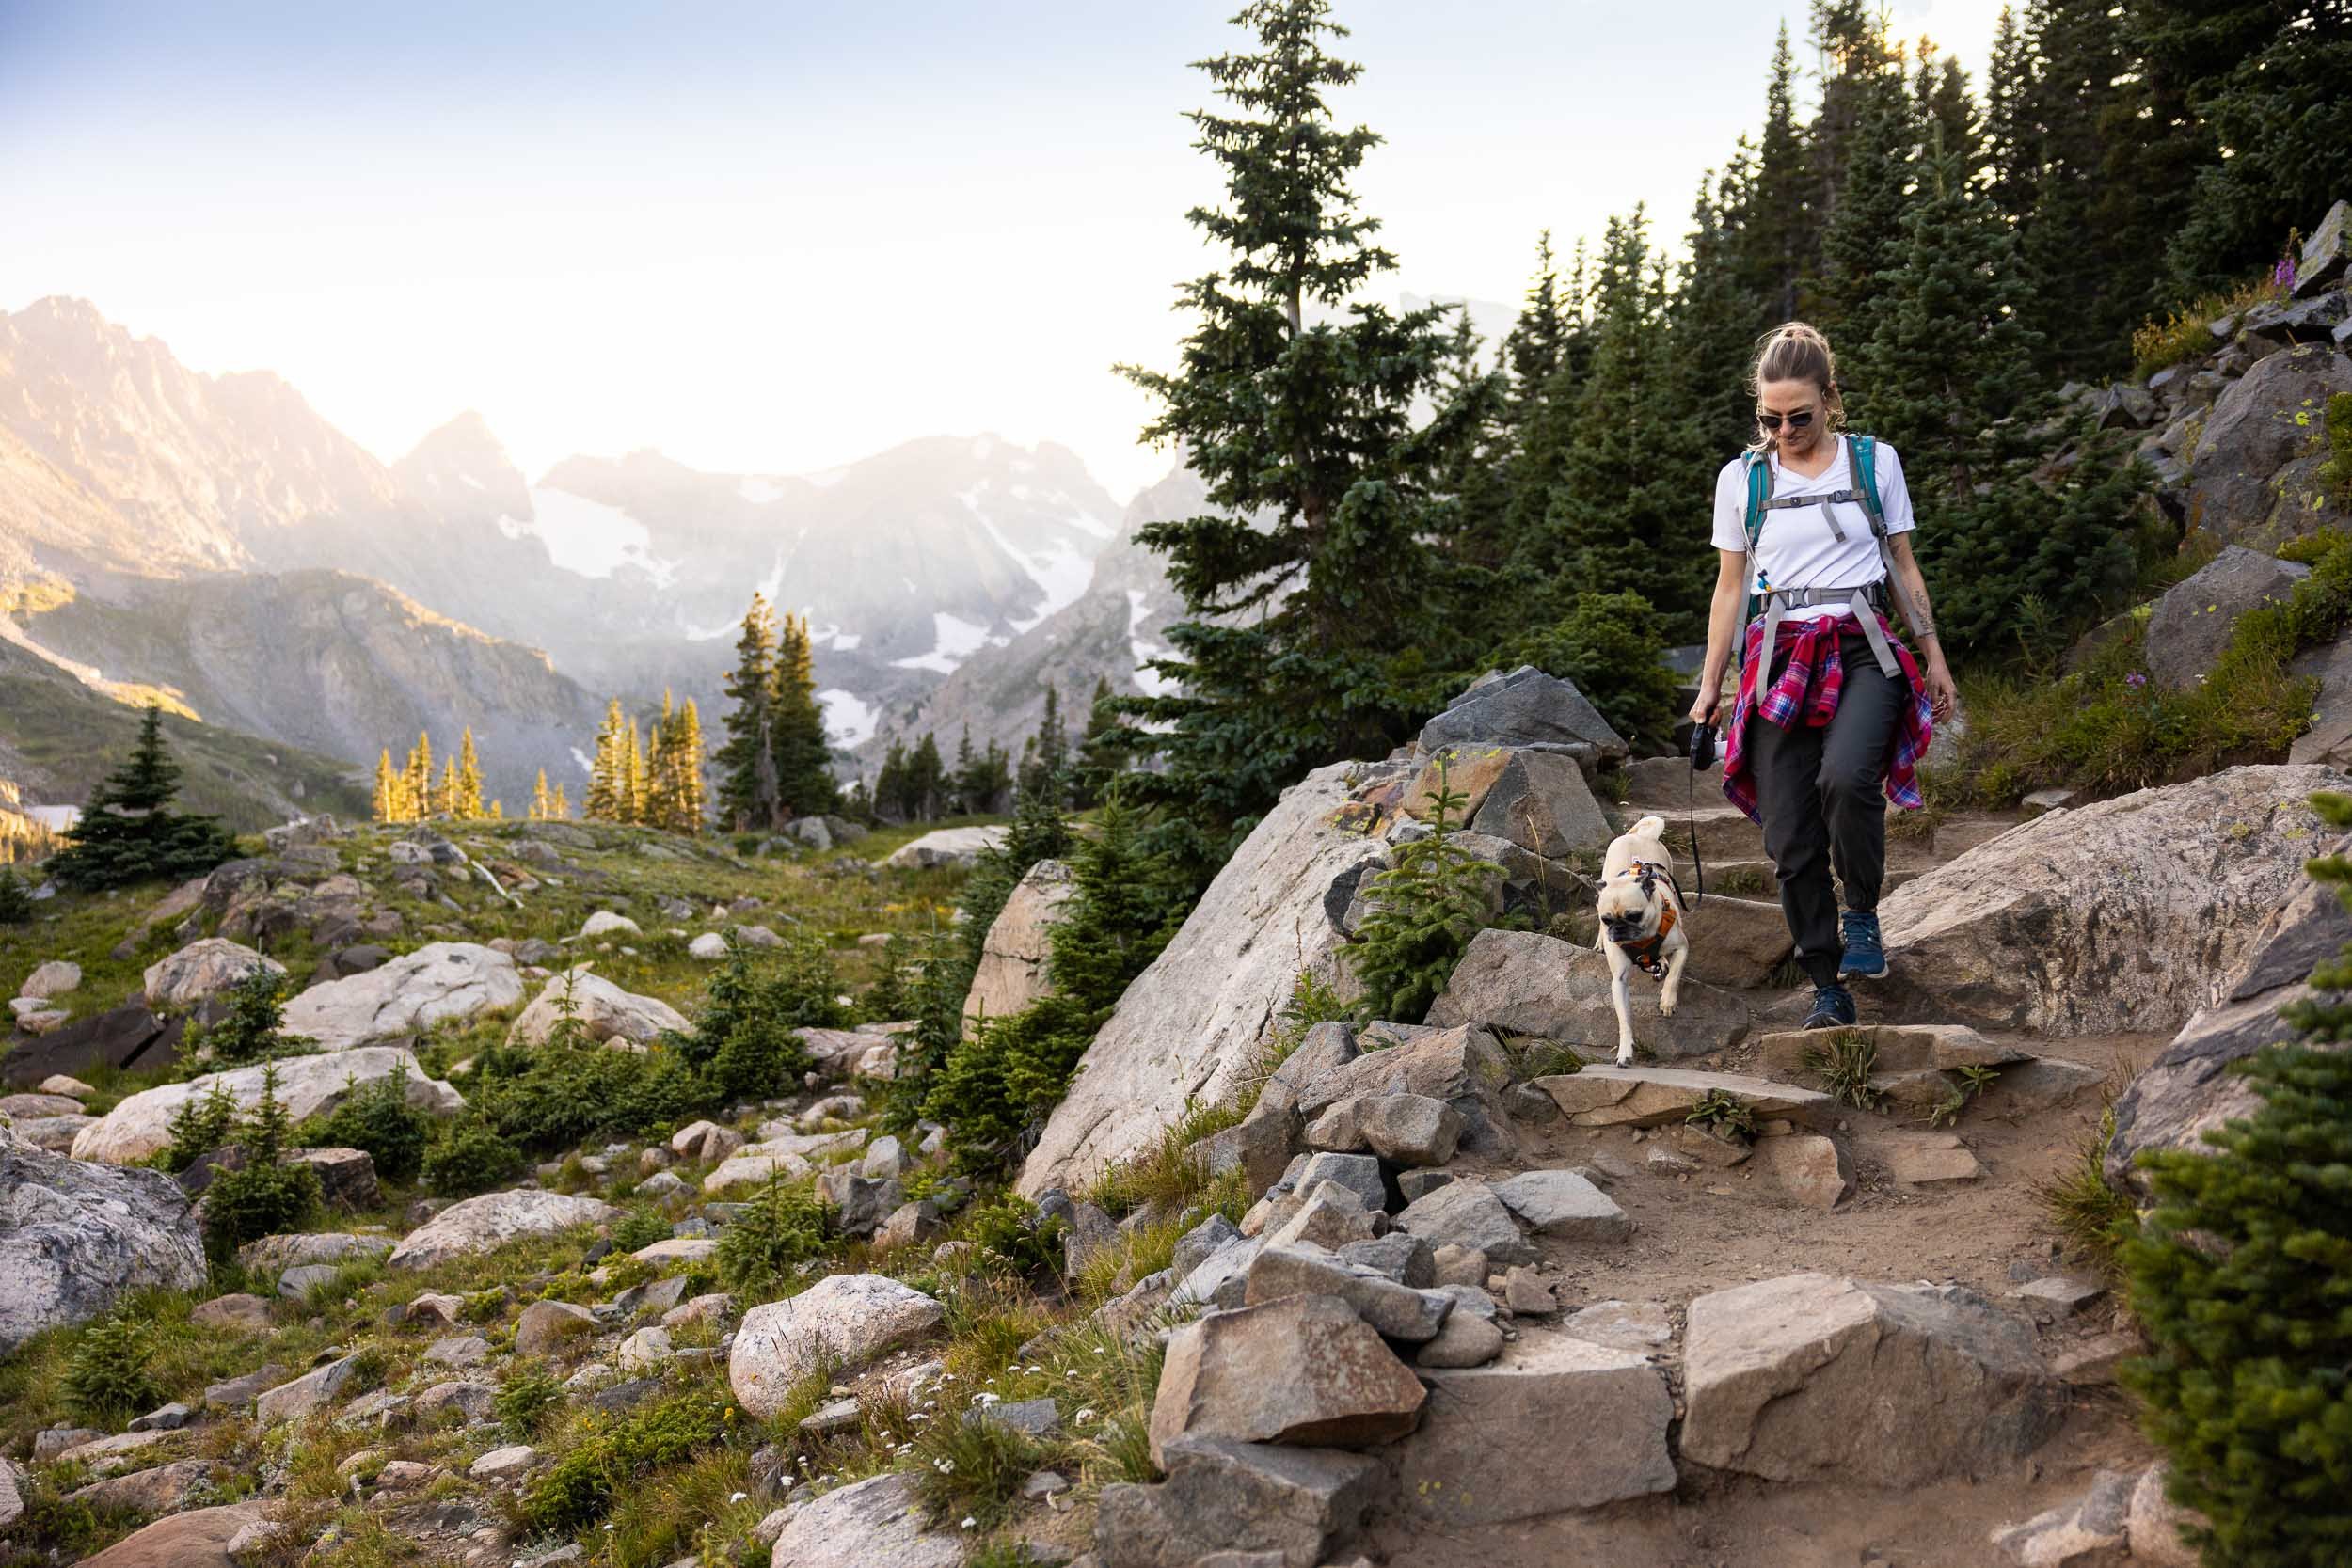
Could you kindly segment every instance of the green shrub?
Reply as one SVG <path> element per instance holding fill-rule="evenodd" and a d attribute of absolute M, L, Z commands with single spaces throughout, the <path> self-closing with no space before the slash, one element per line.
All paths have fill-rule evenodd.
<path fill-rule="evenodd" d="M 1044 1465 L 1050 1454 L 1041 1444 L 1011 1427 L 979 1418 L 977 1412 L 950 1411 L 922 1428 L 914 1449 L 919 1462 L 914 1468 L 916 1496 L 933 1523 L 953 1527 L 967 1517 L 980 1529 L 993 1529 L 1007 1518 L 1025 1479 Z"/>
<path fill-rule="evenodd" d="M 111 1429 L 163 1403 L 165 1396 L 149 1370 L 152 1349 L 145 1325 L 125 1313 L 117 1313 L 87 1326 L 75 1340 L 62 1384 L 66 1404 L 78 1420 Z"/>
<path fill-rule="evenodd" d="M 821 941 L 796 933 L 787 941 L 783 961 L 765 974 L 755 973 L 751 951 L 730 933 L 726 959 L 707 983 L 706 1001 L 691 1033 L 670 1037 L 681 1057 L 709 1076 L 718 1098 L 762 1099 L 793 1088 L 811 1063 L 795 1027 L 836 1027 L 848 1021 L 848 1012 L 834 997 L 839 984 Z"/>
<path fill-rule="evenodd" d="M 290 1128 L 284 1108 L 277 1097 L 277 1069 L 273 1063 L 265 1068 L 261 1100 L 241 1124 L 236 1148 L 240 1160 L 236 1168 L 217 1171 L 205 1192 L 204 1233 L 208 1253 L 216 1262 L 227 1260 L 241 1244 L 262 1237 L 298 1229 L 322 1205 L 319 1175 L 310 1164 L 280 1163 L 290 1142 Z"/>
<path fill-rule="evenodd" d="M 722 1232 L 715 1259 L 718 1275 L 729 1290 L 746 1297 L 767 1298 L 781 1288 L 789 1271 L 809 1259 L 822 1256 L 831 1243 L 829 1212 L 806 1187 L 787 1185 L 780 1171 L 772 1172 L 760 1196 Z"/>
<path fill-rule="evenodd" d="M 1172 934 L 1176 901 L 1166 867 L 1142 850 L 1136 816 L 1114 800 L 1101 810 L 1098 832 L 1072 848 L 1073 890 L 1049 935 L 1054 991 L 1016 1016 L 975 1021 L 968 1035 L 951 1046 L 923 1101 L 923 1114 L 946 1126 L 958 1166 L 970 1171 L 991 1168 L 1060 1101 L 1079 1060 L 1130 982 L 1159 953 Z"/>
<path fill-rule="evenodd" d="M 649 1208 L 631 1209 L 612 1227 L 611 1241 L 614 1254 L 628 1254 L 672 1236 L 672 1223 L 657 1211 Z"/>
<path fill-rule="evenodd" d="M 476 1115 L 470 1114 L 442 1125 L 427 1148 L 421 1168 L 425 1184 L 437 1194 L 455 1197 L 470 1196 L 495 1187 L 519 1174 L 526 1163 L 523 1153 Z"/>
<path fill-rule="evenodd" d="M 22 925 L 30 920 L 33 910 L 31 892 L 12 865 L 0 865 L 0 926 Z"/>
<path fill-rule="evenodd" d="M 2144 1157 L 2156 1206 L 2121 1250 L 2135 1310 L 2154 1347 L 2150 1358 L 2125 1366 L 2123 1381 L 2146 1402 L 2145 1427 L 2172 1460 L 2171 1496 L 2210 1520 L 2201 1560 L 2212 1568 L 2320 1568 L 2352 1560 L 2352 1515 L 2342 1504 L 2352 1493 L 2352 1369 L 2344 1350 L 2352 1284 L 2352 1053 L 2296 1046 L 2261 1052 L 2243 1068 L 2264 1101 L 2256 1114 L 2206 1135 L 2215 1152 L 2167 1151 Z"/>
<path fill-rule="evenodd" d="M 401 1185 L 415 1180 L 421 1171 L 432 1129 L 432 1118 L 407 1100 L 407 1072 L 405 1069 L 362 1085 L 353 1085 L 347 1078 L 345 1096 L 331 1115 L 306 1121 L 297 1137 L 307 1146 L 360 1148 L 370 1155 L 379 1179 Z"/>
<path fill-rule="evenodd" d="M 1671 749 L 1676 712 L 1677 678 L 1662 659 L 1666 643 L 1664 620 L 1641 594 L 1629 592 L 1577 594 L 1568 614 L 1551 626 L 1500 644 L 1485 663 L 1504 670 L 1527 663 L 1574 683 L 1639 754 Z"/>
<path fill-rule="evenodd" d="M 912 971 L 910 944 L 903 936 L 893 933 L 882 949 L 882 971 L 859 999 L 857 1010 L 860 1021 L 869 1022 L 897 1022 L 910 1017 L 914 1004 L 914 975 Z"/>
<path fill-rule="evenodd" d="M 962 1221 L 961 1235 L 1016 1275 L 1040 1280 L 1058 1272 L 1063 1257 L 1062 1238 L 1067 1227 L 1061 1219 L 1042 1219 L 1035 1205 L 1008 1190 L 992 1199 L 973 1204 Z"/>
<path fill-rule="evenodd" d="M 2232 290 L 2207 294 L 2170 312 L 2161 321 L 2151 317 L 2131 336 L 2135 377 L 2143 380 L 2161 370 L 2213 352 L 2217 345 L 2208 324 L 2225 315 L 2238 315 L 2256 305 L 2280 298 L 2282 291 L 2267 271 L 2261 277 Z"/>
<path fill-rule="evenodd" d="M 723 1443 L 733 1431 L 738 1416 L 731 1400 L 700 1391 L 675 1395 L 633 1413 L 605 1430 L 591 1433 L 559 1459 L 526 1489 L 516 1510 L 524 1528 L 535 1533 L 573 1533 L 597 1521 L 609 1511 L 618 1492 L 649 1472 L 685 1461 L 700 1450 Z"/>
<path fill-rule="evenodd" d="M 537 1360 L 517 1363 L 501 1381 L 493 1402 L 494 1415 L 516 1442 L 535 1441 L 550 1414 L 563 1408 L 566 1397 L 561 1381 Z"/>
<path fill-rule="evenodd" d="M 205 1094 L 190 1097 L 172 1112 L 167 1123 L 171 1142 L 164 1156 L 165 1168 L 174 1172 L 184 1171 L 203 1155 L 225 1146 L 232 1135 L 238 1119 L 235 1097 L 226 1085 L 216 1081 Z"/>
<path fill-rule="evenodd" d="M 1450 787 L 1447 768 L 1441 757 L 1435 816 L 1428 835 L 1394 848 L 1395 864 L 1374 877 L 1365 891 L 1370 909 L 1344 958 L 1364 988 L 1363 1010 L 1372 1019 L 1418 1024 L 1448 982 L 1473 935 L 1494 923 L 1491 891 L 1498 869 L 1464 849 L 1454 839 L 1466 798 Z"/>
<path fill-rule="evenodd" d="M 647 1135 L 719 1107 L 724 1097 L 675 1050 L 660 1044 L 647 1053 L 615 1051 L 558 1034 L 528 1051 L 495 1046 L 481 1053 L 472 1097 L 484 1117 L 501 1136 L 527 1150 L 548 1153 L 573 1148 L 593 1137 Z"/>
<path fill-rule="evenodd" d="M 302 1052 L 312 1046 L 309 1039 L 282 1033 L 282 999 L 286 983 L 284 975 L 273 970 L 255 969 L 230 987 L 227 1013 L 211 1027 L 191 1027 L 186 1034 L 183 1052 L 193 1058 L 209 1050 L 215 1062 L 224 1065 L 239 1065 Z"/>
<path fill-rule="evenodd" d="M 2253 1114 L 2203 1135 L 2211 1149 L 2144 1152 L 2154 1205 L 2119 1249 L 2134 1308 L 2153 1348 L 2150 1356 L 2122 1368 L 2123 1381 L 2145 1401 L 2144 1425 L 2172 1461 L 2171 1496 L 2210 1521 L 2196 1536 L 2208 1568 L 2316 1568 L 2352 1558 L 2352 1365 L 2344 1353 L 2352 1295 L 2352 1063 L 2351 945 L 2312 973 L 2312 996 L 2282 1012 L 2301 1041 L 2265 1049 L 2237 1065 L 2262 1101 Z M 2352 904 L 2352 862 L 2337 854 L 2310 863 L 2310 873 Z M 2352 827 L 2352 797 L 2323 792 L 2311 802 L 2333 831 Z"/>

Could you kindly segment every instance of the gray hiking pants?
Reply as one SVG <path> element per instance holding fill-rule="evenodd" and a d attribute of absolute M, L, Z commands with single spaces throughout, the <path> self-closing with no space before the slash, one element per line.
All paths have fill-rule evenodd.
<path fill-rule="evenodd" d="M 1841 638 L 1842 682 L 1837 708 L 1827 726 L 1788 729 L 1753 718 L 1746 734 L 1763 821 L 1765 851 L 1776 868 L 1782 907 L 1801 963 L 1816 986 L 1836 982 L 1843 949 L 1833 866 L 1850 910 L 1875 913 L 1886 864 L 1883 783 L 1906 690 L 1905 679 L 1883 673 L 1866 639 L 1856 631 Z M 1775 679 L 1786 663 L 1785 652 L 1771 669 Z"/>

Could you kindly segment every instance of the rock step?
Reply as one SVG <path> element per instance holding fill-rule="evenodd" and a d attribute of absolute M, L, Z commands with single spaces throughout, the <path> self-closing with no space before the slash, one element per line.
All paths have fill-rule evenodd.
<path fill-rule="evenodd" d="M 1983 1035 L 1970 1026 L 1948 1023 L 1868 1024 L 1848 1030 L 1813 1032 L 1787 1031 L 1760 1035 L 1756 1041 L 1756 1070 L 1769 1080 L 1811 1088 L 1824 1084 L 1824 1054 L 1844 1048 L 1865 1050 L 1868 1085 L 1889 1112 L 1921 1114 L 1947 1103 L 1968 1086 L 1962 1069 L 1988 1068 L 1997 1075 L 1982 1092 L 2003 1111 L 2046 1110 L 2094 1093 L 2108 1076 L 2103 1069 L 2059 1057 L 2043 1056 L 2012 1042 Z"/>
<path fill-rule="evenodd" d="M 1692 1109 L 1711 1093 L 1736 1098 L 1757 1120 L 1783 1119 L 1821 1130 L 1832 1129 L 1843 1112 L 1836 1101 L 1825 1093 L 1749 1074 L 1654 1067 L 1588 1066 L 1575 1073 L 1534 1079 L 1534 1087 L 1549 1095 L 1573 1125 L 1591 1127 L 1614 1126 L 1648 1127 L 1683 1123 Z"/>

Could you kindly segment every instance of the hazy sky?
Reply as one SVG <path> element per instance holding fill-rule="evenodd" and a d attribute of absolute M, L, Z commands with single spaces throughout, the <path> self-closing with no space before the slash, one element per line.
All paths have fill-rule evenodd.
<path fill-rule="evenodd" d="M 1147 405 L 1107 369 L 1116 360 L 1173 360 L 1172 285 L 1215 264 L 1182 217 L 1218 190 L 1180 114 L 1207 101 L 1191 61 L 1238 44 L 1231 1 L 813 4 L 247 0 L 0 0 L 0 309 L 73 293 L 204 372 L 275 369 L 337 425 L 388 461 L 461 408 L 479 408 L 532 478 L 568 452 L 613 454 L 649 445 L 704 469 L 795 472 L 830 467 L 922 434 L 988 432 L 1073 446 L 1120 499 L 1167 463 L 1134 442 Z M 1567 241 L 1645 198 L 1667 239 L 1679 238 L 1698 176 L 1758 122 L 1778 8 L 1733 0 L 1634 7 L 1586 0 L 1338 0 L 1366 76 L 1336 108 L 1383 134 L 1359 186 L 1403 265 L 1375 288 L 1517 301 L 1539 229 Z M 1998 0 L 1898 0 L 1899 32 L 1930 32 L 1980 80 Z"/>

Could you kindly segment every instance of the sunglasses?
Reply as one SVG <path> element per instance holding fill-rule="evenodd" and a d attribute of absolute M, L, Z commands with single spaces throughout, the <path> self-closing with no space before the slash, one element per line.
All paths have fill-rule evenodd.
<path fill-rule="evenodd" d="M 1816 416 L 1814 410 L 1804 410 L 1784 415 L 1772 412 L 1758 411 L 1756 418 L 1760 426 L 1769 431 L 1776 432 L 1781 429 L 1784 421 L 1790 430 L 1802 430 L 1810 426 Z"/>

